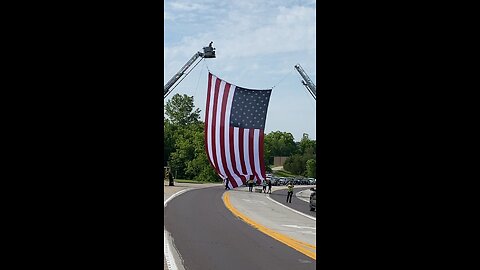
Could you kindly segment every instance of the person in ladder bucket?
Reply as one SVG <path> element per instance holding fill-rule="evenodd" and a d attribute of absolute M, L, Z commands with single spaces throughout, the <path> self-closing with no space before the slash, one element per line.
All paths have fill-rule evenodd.
<path fill-rule="evenodd" d="M 291 203 L 292 198 L 293 194 L 293 190 L 294 186 L 292 182 L 293 181 L 290 181 L 287 186 L 288 190 L 287 197 L 287 202 Z"/>

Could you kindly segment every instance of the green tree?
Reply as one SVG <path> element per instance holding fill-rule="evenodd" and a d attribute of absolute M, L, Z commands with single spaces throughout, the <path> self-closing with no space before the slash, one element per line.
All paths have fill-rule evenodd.
<path fill-rule="evenodd" d="M 194 100 L 193 96 L 175 94 L 166 104 L 165 108 L 164 131 L 164 156 L 172 170 L 173 173 L 179 178 L 184 178 L 187 162 L 195 159 L 195 152 L 193 147 L 190 142 L 195 135 L 195 132 L 202 132 L 203 128 L 202 124 L 199 120 L 200 116 L 200 110 L 194 108 Z"/>
<path fill-rule="evenodd" d="M 165 114 L 167 118 L 173 125 L 178 126 L 186 126 L 186 125 L 198 123 L 200 118 L 200 109 L 194 109 L 194 100 L 193 96 L 189 96 L 185 95 L 176 94 L 165 104 Z"/>
<path fill-rule="evenodd" d="M 308 152 L 310 154 L 315 154 L 316 152 L 316 141 L 312 140 L 309 139 L 309 135 L 306 133 L 304 133 L 302 138 L 299 144 L 298 145 L 299 149 L 299 153 L 303 155 L 304 154 Z"/>
<path fill-rule="evenodd" d="M 300 175 L 304 175 L 305 169 L 305 163 L 303 157 L 300 155 L 296 154 L 292 156 L 288 158 L 287 158 L 283 166 L 285 170 L 293 174 Z"/>
<path fill-rule="evenodd" d="M 174 144 L 175 151 L 171 153 L 170 158 L 170 164 L 172 171 L 176 173 L 177 178 L 184 178 L 187 176 L 186 172 L 188 164 L 190 161 L 194 160 L 198 152 L 195 143 L 194 143 L 197 138 L 203 136 L 203 130 L 202 123 L 200 122 L 195 124 L 191 124 L 184 127 L 178 127 L 174 135 L 175 145 Z"/>
<path fill-rule="evenodd" d="M 216 182 L 221 180 L 216 173 L 212 167 L 211 167 L 206 154 L 204 140 L 203 123 L 197 124 L 192 137 L 191 144 L 194 150 L 194 157 L 192 160 L 188 160 L 186 164 L 186 169 L 185 173 L 187 178 L 199 181 Z"/>
<path fill-rule="evenodd" d="M 316 162 L 316 141 L 310 140 L 308 134 L 304 133 L 301 141 L 296 143 L 296 149 L 295 154 L 290 156 L 286 161 L 284 165 L 284 169 L 294 174 L 306 176 L 313 174 L 312 162 Z"/>
<path fill-rule="evenodd" d="M 266 164 L 273 164 L 273 160 L 275 156 L 291 156 L 296 150 L 296 146 L 293 135 L 291 133 L 276 131 L 265 135 L 264 140 L 264 152 Z"/>
<path fill-rule="evenodd" d="M 175 133 L 176 129 L 174 125 L 169 122 L 171 121 L 165 120 L 164 121 L 164 128 L 163 149 L 164 159 L 165 161 L 169 160 L 170 155 L 175 149 Z"/>
<path fill-rule="evenodd" d="M 207 157 L 205 151 L 197 155 L 193 160 L 189 161 L 187 165 L 187 169 L 186 173 L 192 179 L 197 181 L 216 182 L 222 181 L 215 171 L 210 165 Z"/>
<path fill-rule="evenodd" d="M 306 176 L 309 177 L 316 178 L 316 160 L 314 159 L 308 159 L 306 163 Z"/>

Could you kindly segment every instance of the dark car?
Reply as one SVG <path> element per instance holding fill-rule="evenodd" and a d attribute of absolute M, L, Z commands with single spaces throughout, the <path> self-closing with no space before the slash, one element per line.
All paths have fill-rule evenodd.
<path fill-rule="evenodd" d="M 279 178 L 272 178 L 272 185 L 275 186 L 279 186 L 280 185 L 279 182 Z"/>
<path fill-rule="evenodd" d="M 310 207 L 310 211 L 312 211 L 316 210 L 316 188 L 310 188 L 311 191 L 313 191 L 310 196 L 310 204 L 309 202 Z"/>

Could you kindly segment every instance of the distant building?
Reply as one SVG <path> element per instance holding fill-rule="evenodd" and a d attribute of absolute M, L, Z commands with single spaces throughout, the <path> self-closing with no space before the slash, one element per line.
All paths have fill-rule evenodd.
<path fill-rule="evenodd" d="M 274 167 L 283 166 L 285 162 L 288 157 L 287 157 L 278 156 L 274 157 Z"/>

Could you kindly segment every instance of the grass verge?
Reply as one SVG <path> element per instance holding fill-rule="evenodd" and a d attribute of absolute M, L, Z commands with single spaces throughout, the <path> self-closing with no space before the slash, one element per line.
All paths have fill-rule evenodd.
<path fill-rule="evenodd" d="M 180 179 L 176 179 L 173 181 L 181 183 L 187 183 L 200 184 L 213 183 L 211 182 L 203 182 L 192 180 Z"/>
<path fill-rule="evenodd" d="M 297 177 L 297 175 L 295 175 L 283 170 L 278 170 L 273 173 L 274 176 L 279 177 Z"/>

